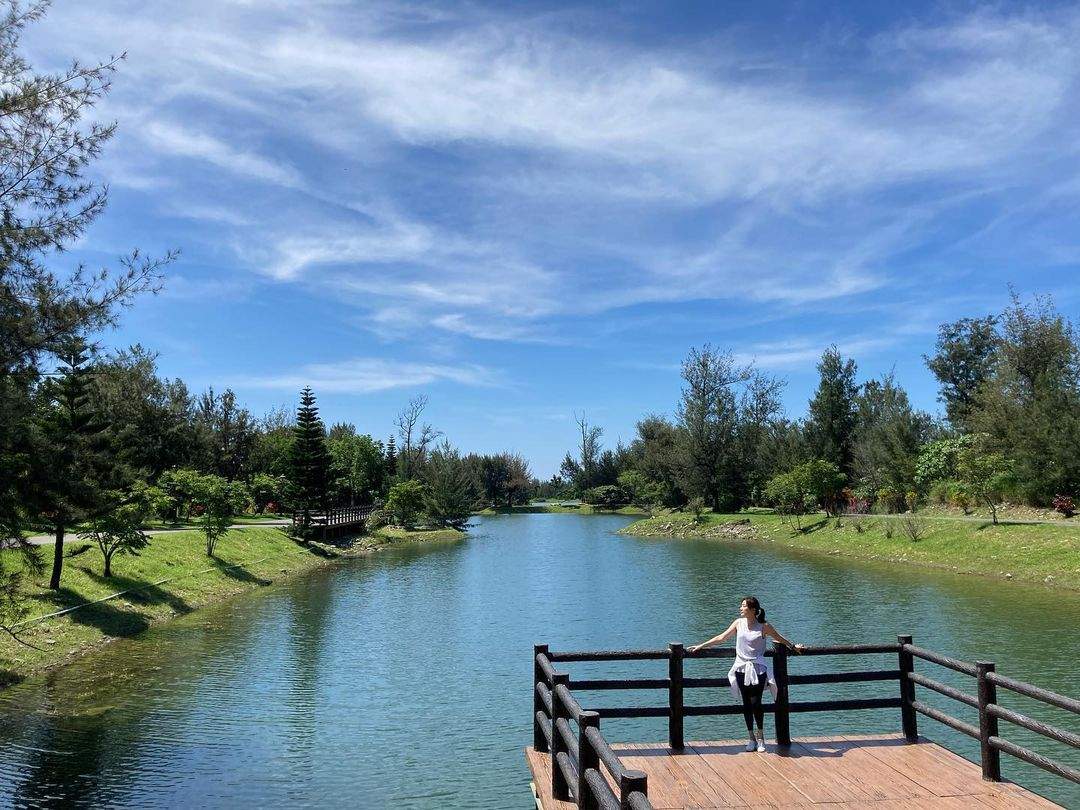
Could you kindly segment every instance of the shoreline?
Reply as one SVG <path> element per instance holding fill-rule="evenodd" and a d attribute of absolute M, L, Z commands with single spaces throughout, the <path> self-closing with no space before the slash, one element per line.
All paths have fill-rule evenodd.
<path fill-rule="evenodd" d="M 799 532 L 774 514 L 706 514 L 700 524 L 688 515 L 673 513 L 646 518 L 621 529 L 619 533 L 628 536 L 710 540 L 737 543 L 773 543 L 814 555 L 901 564 L 915 568 L 937 570 L 1080 592 L 1080 533 L 1073 528 L 1042 524 L 1000 524 L 929 517 L 921 518 L 922 537 L 913 542 L 893 518 L 882 516 L 841 517 L 805 516 Z"/>
<path fill-rule="evenodd" d="M 335 546 L 317 542 L 301 543 L 287 536 L 279 527 L 249 526 L 231 531 L 221 542 L 214 558 L 206 557 L 202 535 L 196 531 L 172 532 L 147 548 L 138 557 L 117 555 L 113 562 L 114 577 L 102 577 L 103 558 L 95 546 L 66 558 L 61 590 L 54 592 L 47 589 L 48 569 L 39 577 L 28 576 L 23 588 L 32 608 L 18 636 L 38 649 L 26 647 L 5 634 L 0 635 L 0 691 L 28 678 L 50 672 L 120 639 L 138 636 L 144 631 L 206 607 L 338 562 L 368 555 L 400 545 L 463 539 L 467 533 L 452 529 L 406 531 L 397 527 L 383 527 L 372 534 L 357 536 L 349 546 Z M 48 614 L 78 608 L 53 617 Z"/>

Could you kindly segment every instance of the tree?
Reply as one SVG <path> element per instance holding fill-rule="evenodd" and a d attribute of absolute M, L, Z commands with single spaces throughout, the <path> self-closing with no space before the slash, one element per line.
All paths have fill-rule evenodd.
<path fill-rule="evenodd" d="M 432 452 L 425 470 L 425 486 L 423 492 L 423 507 L 426 515 L 433 524 L 461 529 L 467 523 L 476 500 L 476 493 L 473 481 L 459 453 L 447 441 Z"/>
<path fill-rule="evenodd" d="M 781 515 L 793 516 L 798 526 L 800 516 L 823 507 L 829 515 L 837 513 L 839 506 L 839 496 L 846 479 L 834 463 L 820 459 L 816 459 L 798 466 L 771 479 L 766 487 L 766 498 Z"/>
<path fill-rule="evenodd" d="M 398 457 L 396 447 L 396 438 L 391 434 L 387 439 L 384 460 L 384 486 L 381 492 L 385 493 L 388 490 L 390 485 L 397 480 L 398 472 Z"/>
<path fill-rule="evenodd" d="M 683 389 L 678 411 L 680 434 L 683 440 L 682 467 L 683 490 L 689 495 L 703 497 L 714 511 L 720 511 L 722 504 L 734 502 L 732 471 L 736 463 L 736 442 L 738 418 L 734 386 L 751 378 L 751 368 L 737 366 L 730 352 L 721 352 L 706 344 L 700 349 L 692 348 L 682 366 Z"/>
<path fill-rule="evenodd" d="M 607 508 L 613 510 L 630 502 L 630 497 L 627 492 L 617 485 L 603 485 L 587 490 L 583 495 L 583 501 L 600 509 Z"/>
<path fill-rule="evenodd" d="M 1001 453 L 986 450 L 985 441 L 976 443 L 966 448 L 959 454 L 958 469 L 960 479 L 972 499 L 986 504 L 991 511 L 993 524 L 997 524 L 997 506 L 1000 502 L 1002 494 L 1015 484 L 1015 465 Z"/>
<path fill-rule="evenodd" d="M 312 510 L 328 511 L 328 496 L 330 457 L 326 441 L 325 428 L 319 416 L 315 396 L 309 387 L 305 387 L 301 394 L 301 404 L 298 409 L 296 423 L 293 430 L 293 440 L 290 450 L 290 473 L 289 478 L 291 499 L 301 518 L 298 528 L 303 535 L 310 527 Z"/>
<path fill-rule="evenodd" d="M 935 427 L 931 416 L 912 409 L 906 392 L 896 384 L 894 376 L 890 373 L 879 380 L 870 380 L 863 385 L 856 399 L 857 411 L 857 425 L 852 446 L 852 463 L 856 478 L 862 485 L 875 491 L 886 488 L 898 493 L 902 500 L 908 492 L 917 491 L 917 463 L 920 449 L 932 436 Z"/>
<path fill-rule="evenodd" d="M 399 413 L 395 420 L 401 442 L 400 451 L 400 465 L 404 479 L 411 479 L 419 474 L 429 446 L 442 434 L 429 424 L 420 422 L 429 400 L 424 394 L 413 398 Z"/>
<path fill-rule="evenodd" d="M 654 482 L 661 490 L 660 498 L 657 502 L 669 507 L 680 506 L 686 499 L 679 485 L 681 462 L 679 453 L 682 442 L 678 428 L 663 416 L 651 415 L 640 420 L 636 427 L 637 435 L 631 445 L 635 458 L 634 465 L 650 482 Z"/>
<path fill-rule="evenodd" d="M 809 405 L 809 415 L 806 427 L 809 448 L 814 457 L 832 462 L 849 478 L 853 473 L 853 443 L 857 422 L 857 397 L 859 389 L 855 382 L 856 364 L 852 359 L 843 359 L 836 347 L 832 346 L 825 351 L 817 367 L 820 375 L 819 385 Z"/>
<path fill-rule="evenodd" d="M 929 442 L 922 447 L 916 460 L 915 481 L 918 488 L 924 491 L 936 482 L 954 480 L 958 478 L 958 463 L 960 454 L 972 444 L 973 438 L 970 434 L 956 437 L 944 438 Z"/>
<path fill-rule="evenodd" d="M 78 241 L 108 202 L 105 186 L 84 177 L 84 172 L 114 132 L 114 124 L 94 121 L 93 107 L 106 95 L 117 58 L 91 65 L 73 61 L 65 71 L 49 74 L 37 73 L 19 52 L 20 38 L 27 25 L 43 17 L 47 3 L 9 4 L 0 15 L 0 240 L 0 426 L 0 540 L 24 549 L 24 563 L 35 570 L 40 564 L 38 553 L 23 541 L 22 533 L 31 517 L 26 505 L 40 493 L 37 467 L 41 462 L 34 440 L 34 393 L 41 379 L 40 363 L 74 337 L 116 325 L 119 311 L 141 293 L 160 289 L 161 267 L 175 256 L 171 253 L 157 260 L 144 258 L 136 251 L 120 259 L 120 272 L 90 272 L 80 266 L 63 275 L 49 258 Z M 15 600 L 17 571 L 0 571 L 0 591 Z"/>
<path fill-rule="evenodd" d="M 181 380 L 160 379 L 155 368 L 157 355 L 137 344 L 127 349 L 115 352 L 96 365 L 91 392 L 95 407 L 107 424 L 112 446 L 125 449 L 126 462 L 148 480 L 154 480 L 166 469 L 188 466 L 197 461 L 198 439 L 195 423 L 194 404 L 186 386 Z"/>
<path fill-rule="evenodd" d="M 626 495 L 629 502 L 637 506 L 646 507 L 654 506 L 662 503 L 665 495 L 663 484 L 652 480 L 639 470 L 624 470 L 618 477 L 618 486 Z"/>
<path fill-rule="evenodd" d="M 977 318 L 966 318 L 940 326 L 934 354 L 923 359 L 940 384 L 939 400 L 945 403 L 947 418 L 954 427 L 963 430 L 970 429 L 972 416 L 979 407 L 978 402 L 980 390 L 993 374 L 1000 339 L 997 330 L 998 320 L 994 315 Z"/>
<path fill-rule="evenodd" d="M 577 459 L 568 452 L 561 466 L 561 474 L 573 483 L 576 493 L 581 495 L 587 489 L 595 485 L 597 478 L 597 468 L 601 453 L 600 440 L 603 434 L 602 428 L 589 422 L 587 414 L 584 410 L 581 414 L 574 412 L 574 420 L 578 430 Z"/>
<path fill-rule="evenodd" d="M 396 523 L 406 529 L 412 529 L 424 507 L 424 488 L 420 482 L 414 479 L 408 479 L 396 483 L 391 487 L 388 496 L 386 506 Z"/>
<path fill-rule="evenodd" d="M 149 544 L 151 538 L 141 529 L 150 513 L 151 504 L 143 492 L 133 500 L 124 493 L 114 492 L 106 495 L 115 505 L 103 514 L 91 518 L 86 528 L 79 533 L 80 538 L 94 542 L 102 553 L 104 560 L 104 575 L 107 579 L 112 576 L 111 564 L 113 556 L 118 553 L 137 556 L 139 552 Z"/>
<path fill-rule="evenodd" d="M 54 538 L 54 552 L 50 588 L 59 589 L 63 565 L 63 546 L 66 531 L 79 521 L 96 515 L 107 509 L 104 493 L 107 489 L 121 490 L 130 485 L 130 472 L 109 445 L 106 424 L 93 406 L 90 394 L 91 374 L 89 350 L 85 341 L 77 337 L 67 341 L 60 353 L 61 364 L 55 379 L 50 379 L 42 389 L 37 416 L 33 495 L 30 501 L 39 515 L 51 525 Z"/>
<path fill-rule="evenodd" d="M 331 460 L 330 469 L 330 485 L 333 496 L 339 502 L 354 505 L 358 503 L 369 504 L 382 489 L 384 470 L 383 447 L 369 435 L 357 435 L 354 429 L 348 432 L 332 430 L 327 444 Z"/>
<path fill-rule="evenodd" d="M 203 468 L 231 480 L 246 477 L 256 439 L 256 424 L 247 410 L 237 405 L 235 394 L 229 389 L 217 396 L 211 387 L 201 396 L 196 413 L 196 421 L 206 457 L 203 461 Z"/>
<path fill-rule="evenodd" d="M 235 515 L 244 509 L 250 496 L 243 484 L 237 481 L 229 481 L 221 476 L 208 474 L 200 476 L 196 489 L 195 504 L 200 512 L 199 519 L 199 526 L 205 537 L 207 555 L 213 558 L 218 541 L 227 533 Z"/>
<path fill-rule="evenodd" d="M 191 469 L 166 470 L 159 478 L 157 486 L 162 491 L 168 515 L 168 519 L 175 523 L 179 523 L 188 512 L 196 497 L 198 491 L 201 475 L 198 471 Z"/>

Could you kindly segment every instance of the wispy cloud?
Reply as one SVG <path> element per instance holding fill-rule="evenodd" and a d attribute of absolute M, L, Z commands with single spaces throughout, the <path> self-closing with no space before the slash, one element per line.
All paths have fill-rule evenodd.
<path fill-rule="evenodd" d="M 942 222 L 951 223 L 954 243 L 997 215 L 1001 223 L 972 239 L 1007 243 L 1017 195 L 1035 196 L 1052 177 L 1059 200 L 1077 203 L 1080 185 L 1060 181 L 1066 164 L 1074 177 L 1080 102 L 1080 16 L 1074 11 L 988 11 L 890 27 L 862 46 L 807 40 L 798 60 L 773 46 L 707 41 L 649 48 L 552 23 L 551 18 L 465 6 L 322 2 L 298 6 L 287 2 L 222 4 L 195 0 L 138 16 L 108 3 L 57 8 L 48 20 L 50 41 L 84 54 L 130 46 L 131 56 L 114 91 L 124 145 L 111 155 L 117 177 L 133 189 L 165 182 L 190 199 L 228 184 L 228 198 L 204 201 L 203 214 L 231 208 L 245 213 L 222 218 L 243 267 L 275 283 L 294 284 L 354 307 L 387 339 L 404 339 L 381 314 L 396 311 L 439 332 L 474 340 L 563 341 L 565 320 L 635 306 L 721 300 L 788 308 L 841 299 L 856 308 L 905 280 L 901 267 L 915 250 L 941 250 Z M 1075 247 L 1043 223 L 1042 255 L 1058 261 L 1075 259 Z M 1047 218 L 1061 224 L 1067 204 L 1048 211 Z"/>
<path fill-rule="evenodd" d="M 499 375 L 490 369 L 477 365 L 448 365 L 393 361 L 380 358 L 356 358 L 333 363 L 319 363 L 306 365 L 294 371 L 267 376 L 235 378 L 237 387 L 296 390 L 309 386 L 318 391 L 328 393 L 365 394 L 399 388 L 417 388 L 445 382 L 468 386 L 491 387 L 502 384 Z"/>

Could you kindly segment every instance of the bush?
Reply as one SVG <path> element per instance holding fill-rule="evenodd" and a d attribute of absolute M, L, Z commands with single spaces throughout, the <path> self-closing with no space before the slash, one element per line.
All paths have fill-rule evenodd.
<path fill-rule="evenodd" d="M 424 506 L 424 488 L 417 480 L 407 480 L 394 484 L 390 489 L 385 507 L 393 517 L 395 523 L 406 529 L 414 528 L 416 521 Z"/>
<path fill-rule="evenodd" d="M 906 508 L 904 496 L 901 492 L 890 486 L 886 486 L 879 489 L 876 494 L 878 503 L 886 513 L 896 513 L 903 512 Z"/>
<path fill-rule="evenodd" d="M 704 499 L 699 496 L 692 498 L 687 504 L 685 509 L 693 515 L 695 523 L 701 523 L 703 520 L 703 513 L 705 512 L 706 506 Z"/>
<path fill-rule="evenodd" d="M 915 491 L 908 491 L 905 496 L 905 503 L 909 511 L 915 512 L 918 506 L 919 500 L 919 494 Z"/>
<path fill-rule="evenodd" d="M 376 530 L 390 524 L 391 516 L 387 510 L 383 508 L 377 508 L 370 513 L 365 523 L 368 531 Z"/>
<path fill-rule="evenodd" d="M 917 542 L 923 538 L 927 532 L 927 525 L 924 519 L 914 514 L 904 516 L 901 520 L 901 528 L 904 534 L 913 542 Z"/>
<path fill-rule="evenodd" d="M 929 503 L 940 506 L 944 506 L 949 504 L 949 487 L 955 484 L 955 481 L 944 480 L 940 480 L 934 482 L 930 487 L 927 495 L 927 499 Z"/>
<path fill-rule="evenodd" d="M 1075 513 L 1075 508 L 1072 496 L 1058 494 L 1054 497 L 1052 502 L 1053 508 L 1067 518 L 1073 517 Z"/>
<path fill-rule="evenodd" d="M 948 505 L 962 509 L 966 514 L 970 514 L 971 499 L 967 491 L 962 482 L 953 480 L 945 482 L 946 494 L 946 498 Z"/>

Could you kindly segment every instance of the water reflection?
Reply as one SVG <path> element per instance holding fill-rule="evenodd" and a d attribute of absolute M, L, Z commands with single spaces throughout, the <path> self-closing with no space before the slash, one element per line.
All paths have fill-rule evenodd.
<path fill-rule="evenodd" d="M 965 658 L 994 657 L 1007 674 L 1073 693 L 1074 629 L 1080 622 L 1080 597 L 1035 588 L 888 565 L 853 563 L 764 546 L 615 537 L 614 531 L 629 520 L 620 516 L 524 515 L 481 519 L 467 542 L 398 548 L 261 590 L 114 645 L 44 679 L 33 679 L 0 694 L 0 804 L 33 807 L 60 805 L 151 807 L 253 805 L 500 808 L 524 805 L 528 781 L 520 749 L 530 741 L 530 645 L 544 640 L 559 648 L 661 647 L 670 641 L 698 642 L 726 626 L 744 594 L 758 594 L 785 635 L 812 643 L 888 640 L 912 631 L 918 643 Z M 889 711 L 793 716 L 794 734 L 897 729 L 900 719 Z M 1080 803 L 1067 784 L 1006 760 L 1006 773 L 1067 803 Z M 661 740 L 667 735 L 660 720 L 610 721 L 604 732 L 614 739 Z M 740 735 L 736 718 L 689 718 L 686 733 L 698 739 Z M 573 673 L 664 675 L 663 662 L 572 666 Z M 660 704 L 663 694 L 587 694 L 585 705 Z M 973 757 L 969 741 L 922 718 L 922 730 Z M 1076 755 L 1010 730 L 1009 738 L 1080 766 Z M 1003 695 L 1003 703 L 1067 727 L 1075 720 Z M 836 668 L 838 659 L 809 658 L 792 660 L 793 673 Z M 889 668 L 896 657 L 871 656 L 841 662 L 847 668 Z M 970 679 L 920 664 L 927 674 L 971 692 Z M 867 683 L 843 687 L 850 696 L 879 696 L 894 685 Z M 728 702 L 726 689 L 688 694 L 691 703 Z M 725 662 L 691 662 L 694 675 L 726 673 Z M 835 687 L 801 687 L 794 699 L 816 699 Z M 963 707 L 942 703 L 945 709 L 967 720 Z"/>

